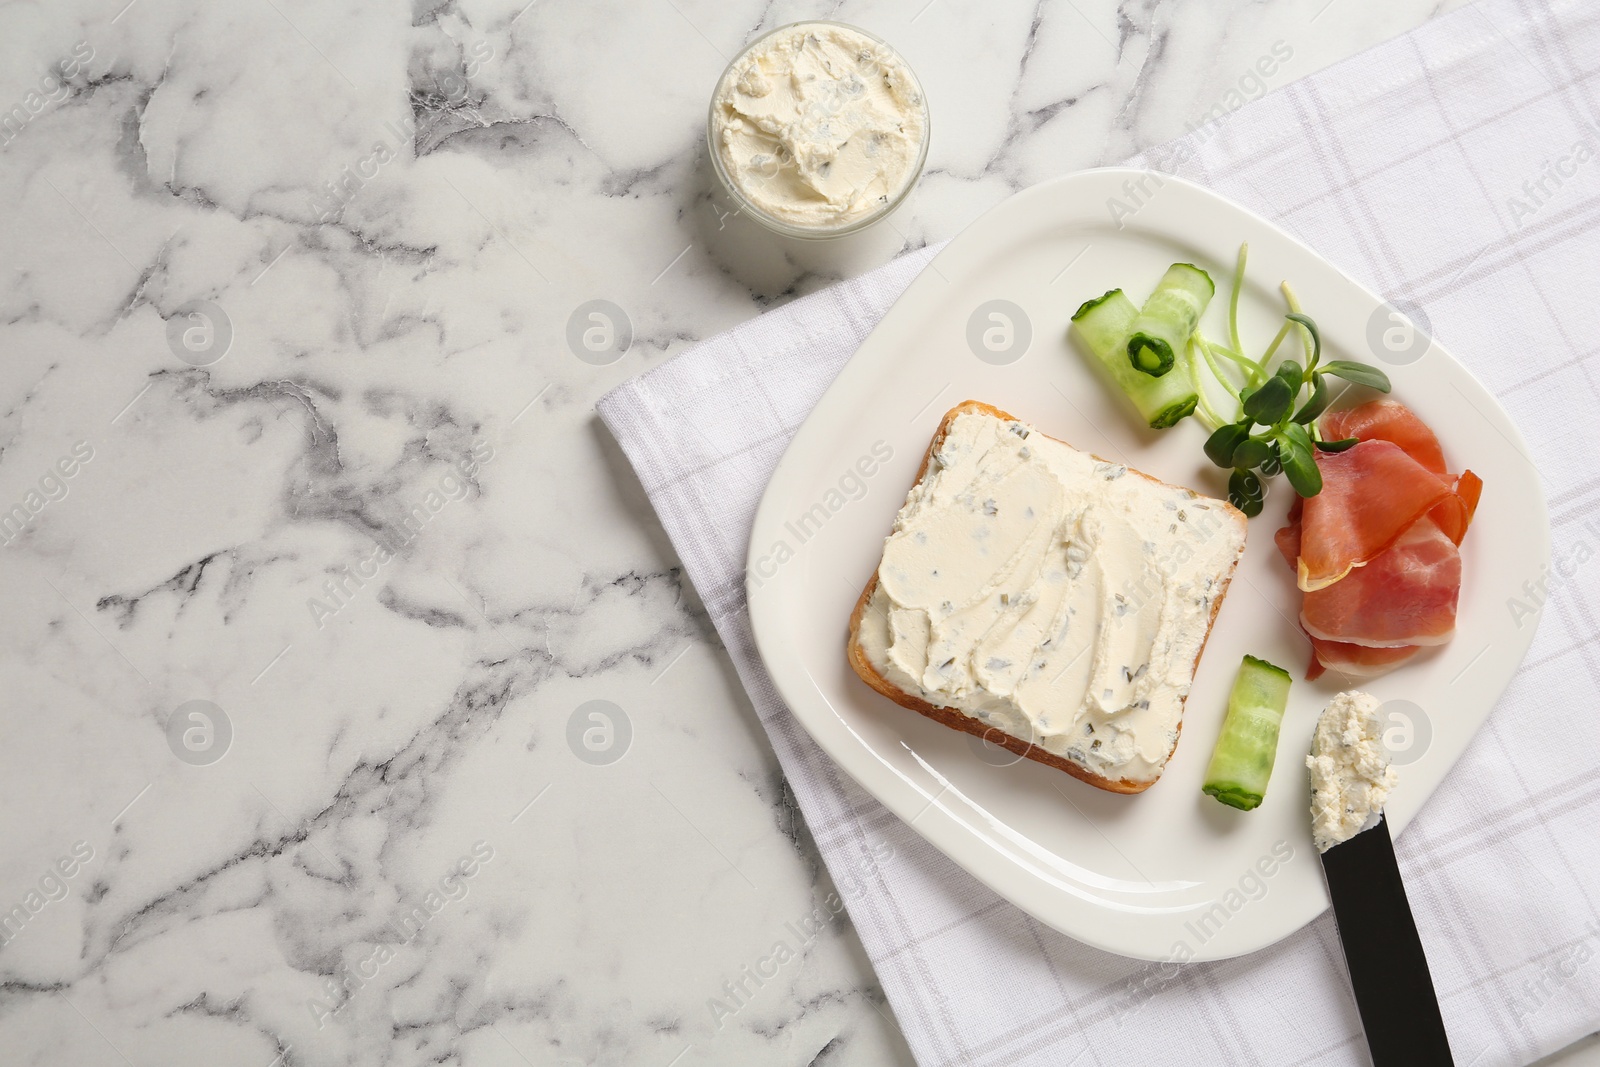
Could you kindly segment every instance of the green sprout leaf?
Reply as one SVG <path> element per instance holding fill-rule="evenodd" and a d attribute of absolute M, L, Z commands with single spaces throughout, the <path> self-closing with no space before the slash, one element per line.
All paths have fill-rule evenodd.
<path fill-rule="evenodd" d="M 1311 497 L 1317 495 L 1322 490 L 1322 477 L 1315 460 L 1311 438 L 1305 427 L 1297 423 L 1289 423 L 1277 431 L 1280 458 L 1284 472 L 1291 485 L 1301 497 Z"/>
<path fill-rule="evenodd" d="M 1331 402 L 1331 393 L 1327 386 L 1325 375 L 1319 371 L 1312 374 L 1313 392 L 1310 398 L 1295 415 L 1293 421 L 1302 425 L 1308 425 L 1318 418 L 1327 408 Z"/>
<path fill-rule="evenodd" d="M 1310 359 L 1310 365 L 1312 369 L 1316 368 L 1320 359 L 1321 344 L 1319 331 L 1313 319 L 1306 315 L 1296 312 L 1291 312 L 1285 316 L 1289 321 L 1296 322 L 1306 329 L 1312 341 L 1312 351 Z"/>
<path fill-rule="evenodd" d="M 1286 416 L 1293 401 L 1294 392 L 1283 378 L 1274 376 L 1264 383 L 1243 402 L 1243 414 L 1254 422 L 1266 426 L 1274 426 Z"/>
<path fill-rule="evenodd" d="M 1266 460 L 1261 463 L 1258 468 L 1261 474 L 1268 477 L 1276 475 L 1282 471 L 1282 466 L 1279 447 L 1276 441 L 1270 441 L 1269 446 L 1269 454 Z"/>
<path fill-rule="evenodd" d="M 1315 442 L 1317 450 L 1327 453 L 1340 453 L 1359 443 L 1359 439 L 1354 437 L 1344 439 L 1332 442 L 1322 441 Z"/>
<path fill-rule="evenodd" d="M 1235 469 L 1229 480 L 1229 501 L 1248 517 L 1255 517 L 1262 512 L 1265 494 L 1263 483 L 1255 473 L 1247 470 Z"/>
<path fill-rule="evenodd" d="M 1267 441 L 1252 437 L 1240 443 L 1233 453 L 1232 466 L 1243 469 L 1256 469 L 1272 458 L 1271 447 Z"/>
<path fill-rule="evenodd" d="M 1359 362 L 1337 360 L 1331 361 L 1322 368 L 1325 372 L 1355 384 L 1365 386 L 1387 394 L 1391 389 L 1390 380 L 1384 372 L 1376 368 Z"/>
<path fill-rule="evenodd" d="M 1249 438 L 1250 434 L 1248 426 L 1237 424 L 1229 424 L 1220 427 L 1210 435 L 1204 447 L 1207 457 L 1219 467 L 1227 468 L 1235 466 L 1234 455 L 1239 446 Z"/>

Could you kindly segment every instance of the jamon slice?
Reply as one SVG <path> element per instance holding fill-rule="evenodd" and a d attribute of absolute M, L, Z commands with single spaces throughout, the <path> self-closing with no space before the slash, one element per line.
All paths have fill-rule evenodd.
<path fill-rule="evenodd" d="M 1308 679 L 1332 670 L 1355 680 L 1385 674 L 1427 645 L 1446 643 L 1453 634 L 1461 581 L 1460 545 L 1478 504 L 1483 482 L 1471 471 L 1452 477 L 1433 431 L 1399 402 L 1384 400 L 1324 416 L 1321 428 L 1325 440 L 1356 437 L 1361 443 L 1343 453 L 1317 455 L 1325 486 L 1319 497 L 1293 503 L 1287 525 L 1276 533 L 1276 544 L 1306 593 L 1299 622 L 1314 646 Z"/>
<path fill-rule="evenodd" d="M 1314 680 L 1330 669 L 1349 679 L 1368 679 L 1386 673 L 1412 657 L 1421 647 L 1417 645 L 1404 645 L 1392 647 L 1376 647 L 1319 637 L 1307 632 L 1314 650 L 1305 677 Z M 1287 564 L 1293 569 L 1298 558 L 1301 532 L 1300 524 L 1302 503 L 1298 498 L 1289 510 L 1288 525 L 1276 532 L 1275 541 Z M 1376 562 L 1368 567 L 1357 569 L 1344 580 L 1325 590 L 1307 595 L 1306 602 L 1338 590 L 1380 564 Z M 1305 616 L 1302 612 L 1301 629 L 1306 632 Z M 1370 588 L 1364 583 L 1359 588 L 1370 593 Z"/>
<path fill-rule="evenodd" d="M 1445 499 L 1430 512 L 1430 516 L 1440 527 L 1453 543 L 1460 544 L 1473 517 L 1480 498 L 1483 483 L 1477 475 L 1468 469 L 1455 481 L 1452 495 Z"/>
<path fill-rule="evenodd" d="M 1322 430 L 1325 440 L 1338 440 L 1355 437 L 1363 441 L 1376 440 L 1387 441 L 1399 447 L 1429 471 L 1451 482 L 1458 500 L 1445 499 L 1432 511 L 1433 518 L 1451 539 L 1459 545 L 1473 516 L 1482 488 L 1482 481 L 1469 470 L 1456 479 L 1450 475 L 1437 436 L 1414 413 L 1396 400 L 1382 399 L 1355 408 L 1329 413 L 1322 418 Z"/>
<path fill-rule="evenodd" d="M 1301 540 L 1301 522 L 1304 499 L 1297 496 L 1292 502 L 1287 515 L 1287 525 L 1274 534 L 1275 543 L 1291 571 L 1297 571 Z"/>
<path fill-rule="evenodd" d="M 1297 585 L 1307 593 L 1333 585 L 1392 545 L 1413 524 L 1447 498 L 1456 499 L 1451 483 L 1422 465 L 1399 446 L 1387 440 L 1364 440 L 1344 452 L 1316 456 L 1323 478 L 1322 492 L 1303 501 L 1302 532 L 1297 563 Z"/>
<path fill-rule="evenodd" d="M 1355 437 L 1363 441 L 1380 440 L 1395 444 L 1431 472 L 1445 478 L 1449 477 L 1442 450 L 1436 435 L 1408 408 L 1394 400 L 1382 399 L 1353 408 L 1326 414 L 1321 423 L 1324 440 L 1334 441 Z"/>
<path fill-rule="evenodd" d="M 1461 578 L 1461 557 L 1458 547 L 1429 516 L 1416 521 L 1391 547 L 1331 586 L 1306 594 L 1300 618 L 1304 630 L 1315 639 L 1374 648 L 1395 648 L 1446 643 L 1454 633 Z"/>
<path fill-rule="evenodd" d="M 1376 677 L 1396 668 L 1420 651 L 1419 646 L 1403 646 L 1395 648 L 1377 648 L 1322 640 L 1312 637 L 1313 657 L 1306 673 L 1307 680 L 1314 680 L 1330 669 L 1349 679 L 1366 679 Z"/>

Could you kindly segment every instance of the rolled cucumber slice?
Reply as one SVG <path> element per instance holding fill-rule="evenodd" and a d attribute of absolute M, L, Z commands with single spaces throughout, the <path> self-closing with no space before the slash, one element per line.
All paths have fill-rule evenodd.
<path fill-rule="evenodd" d="M 1157 378 L 1166 375 L 1186 350 L 1190 336 L 1195 332 L 1201 316 L 1214 293 L 1214 284 L 1205 271 L 1191 264 L 1175 263 L 1169 267 L 1133 323 L 1126 345 L 1127 357 L 1133 369 Z"/>
<path fill-rule="evenodd" d="M 1213 752 L 1202 790 L 1222 803 L 1247 812 L 1262 804 L 1274 764 L 1281 723 L 1286 709 L 1291 682 L 1289 672 L 1262 659 L 1245 655 L 1231 692 L 1221 734 Z"/>
<path fill-rule="evenodd" d="M 1155 377 L 1134 369 L 1127 358 L 1127 340 L 1140 311 L 1120 288 L 1084 303 L 1073 316 L 1070 330 L 1103 368 L 1149 426 L 1158 429 L 1170 427 L 1194 412 L 1198 399 L 1190 374 L 1175 374 Z"/>

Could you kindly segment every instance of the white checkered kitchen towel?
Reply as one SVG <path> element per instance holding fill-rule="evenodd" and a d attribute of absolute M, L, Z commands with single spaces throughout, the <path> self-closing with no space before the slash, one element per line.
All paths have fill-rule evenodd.
<path fill-rule="evenodd" d="M 1465 9 L 1282 90 L 1138 161 L 1197 180 L 1276 220 L 1375 291 L 1422 306 L 1444 342 L 1498 395 L 1528 438 L 1550 504 L 1557 569 L 1530 657 L 1463 759 L 1398 843 L 1400 859 L 1459 1065 L 1525 1064 L 1600 1027 L 1600 585 L 1600 429 L 1600 331 L 1592 332 L 1600 302 L 1600 6 L 1589 0 L 1536 4 L 1497 0 Z M 598 409 L 629 457 L 731 655 L 836 881 L 866 887 L 849 895 L 849 911 L 919 1064 L 1358 1064 L 1368 1062 L 1331 914 L 1268 950 L 1227 962 L 1189 965 L 1151 981 L 1151 966 L 1091 950 L 1042 926 L 967 875 L 848 780 L 813 743 L 776 695 L 752 641 L 741 572 L 757 500 L 791 436 L 858 344 L 932 255 L 926 248 L 858 279 L 796 301 L 703 344 L 606 396 Z M 894 847 L 893 863 L 863 862 L 883 842 Z M 762 418 L 727 419 L 728 410 L 762 411 Z"/>

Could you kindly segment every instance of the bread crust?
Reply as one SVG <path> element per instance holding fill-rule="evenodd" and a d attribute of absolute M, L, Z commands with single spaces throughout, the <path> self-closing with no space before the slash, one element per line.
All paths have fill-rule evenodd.
<path fill-rule="evenodd" d="M 1020 756 L 1059 769 L 1088 784 L 1107 791 L 1122 794 L 1139 794 L 1160 780 L 1161 774 L 1147 780 L 1113 779 L 1099 775 L 1082 766 L 953 708 L 936 706 L 897 687 L 871 664 L 859 639 L 860 625 L 879 582 L 876 567 L 859 597 L 849 621 L 847 656 L 852 669 L 871 688 L 898 704 L 946 726 L 995 743 Z M 930 441 L 912 485 L 919 484 L 926 475 L 933 456 L 956 416 L 966 413 L 982 413 L 1006 421 L 1023 421 L 1000 409 L 975 400 L 966 400 L 947 411 Z M 1197 668 L 1243 550 L 1243 546 L 1225 575 L 1213 601 L 1206 631 L 1191 667 L 1191 677 Z M 1247 532 L 1247 519 L 1239 510 L 1224 502 L 1229 517 Z M 1177 733 L 1167 759 L 1175 752 L 1181 732 L 1188 694 L 1181 701 Z M 1163 486 L 1169 485 L 1129 466 L 1128 472 Z"/>

